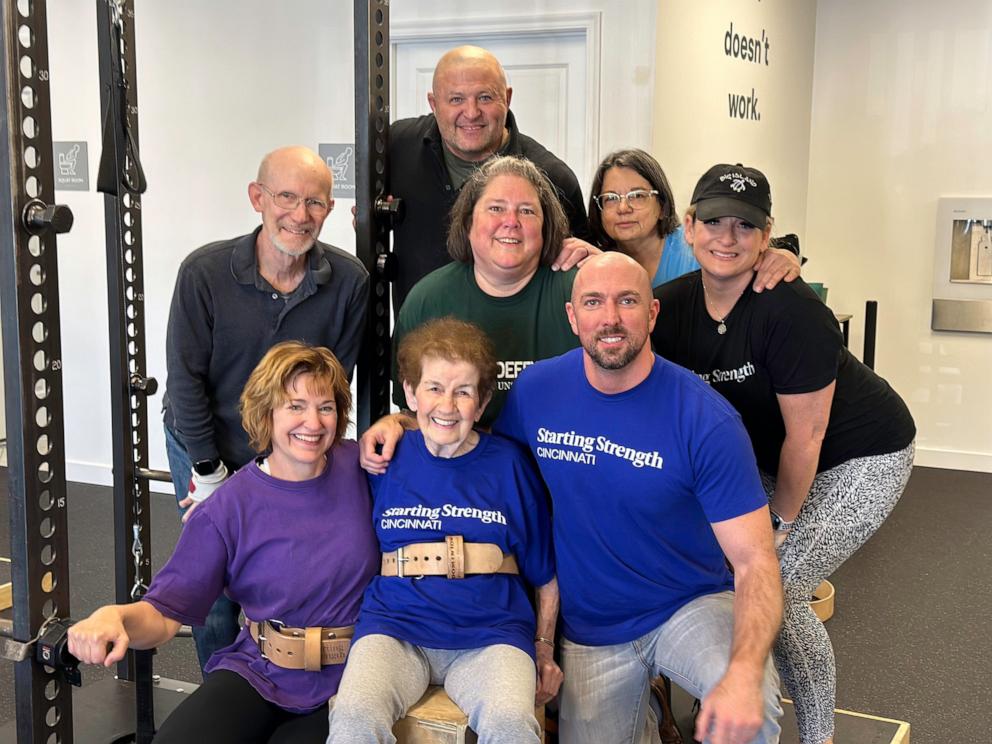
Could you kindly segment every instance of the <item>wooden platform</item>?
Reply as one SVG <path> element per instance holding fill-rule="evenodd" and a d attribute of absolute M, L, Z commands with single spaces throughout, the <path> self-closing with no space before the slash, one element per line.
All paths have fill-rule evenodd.
<path fill-rule="evenodd" d="M 910 726 L 908 722 L 850 711 L 837 709 L 835 721 L 835 740 L 840 743 L 853 744 L 910 744 Z M 691 708 L 693 701 L 689 695 L 673 684 L 673 709 L 680 728 L 687 742 L 691 740 L 693 730 Z M 782 729 L 780 744 L 800 744 L 800 740 L 793 707 L 791 701 L 783 699 L 784 714 L 781 721 Z"/>
<path fill-rule="evenodd" d="M 469 726 L 467 717 L 449 698 L 442 687 L 430 686 L 424 695 L 393 728 L 393 733 L 397 738 L 397 744 L 474 744 L 479 740 L 476 734 Z M 542 741 L 544 724 L 544 705 L 535 708 L 535 714 L 542 728 Z"/>
<path fill-rule="evenodd" d="M 0 611 L 8 609 L 12 606 L 12 593 L 11 572 L 10 559 L 5 557 L 0 557 Z"/>

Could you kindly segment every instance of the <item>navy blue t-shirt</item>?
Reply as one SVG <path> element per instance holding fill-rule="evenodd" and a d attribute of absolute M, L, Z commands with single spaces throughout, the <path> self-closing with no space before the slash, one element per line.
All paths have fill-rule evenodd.
<path fill-rule="evenodd" d="M 582 349 L 529 366 L 513 386 L 495 430 L 529 446 L 552 496 L 555 551 L 565 636 L 584 645 L 607 645 L 634 640 L 664 622 L 695 597 L 731 589 L 733 582 L 710 524 L 737 517 L 766 505 L 750 442 L 738 415 L 728 403 L 688 371 L 656 356 L 650 376 L 633 389 L 614 395 L 601 394 L 588 383 L 583 367 Z"/>
<path fill-rule="evenodd" d="M 497 644 L 514 645 L 534 657 L 535 620 L 526 582 L 539 588 L 555 576 L 550 520 L 546 493 L 525 451 L 512 442 L 482 432 L 477 447 L 462 456 L 446 459 L 430 455 L 420 431 L 410 431 L 403 437 L 385 475 L 371 477 L 374 525 L 383 553 L 414 543 L 443 541 L 447 535 L 462 535 L 465 542 L 493 543 L 516 558 L 521 574 L 481 574 L 453 580 L 442 576 L 406 577 L 374 576 L 366 592 L 354 639 L 370 634 L 384 634 L 427 648 L 468 649 Z"/>

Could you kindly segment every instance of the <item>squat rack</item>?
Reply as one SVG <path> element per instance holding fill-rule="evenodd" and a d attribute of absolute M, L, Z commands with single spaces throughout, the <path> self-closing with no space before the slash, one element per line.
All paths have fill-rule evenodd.
<path fill-rule="evenodd" d="M 71 683 L 79 674 L 65 648 L 65 631 L 70 618 L 62 374 L 56 235 L 72 228 L 69 207 L 50 203 L 54 196 L 46 0 L 0 0 L 4 57 L 0 91 L 6 104 L 0 128 L 0 202 L 5 205 L 0 222 L 0 281 L 6 409 L 14 621 L 0 621 L 0 656 L 15 662 L 16 727 L 18 744 L 74 741 Z M 105 196 L 114 484 L 115 588 L 117 603 L 140 600 L 151 580 L 149 480 L 170 481 L 169 473 L 148 468 L 148 398 L 158 387 L 146 370 L 145 350 L 141 199 L 145 184 L 138 149 L 138 114 L 133 0 L 96 0 L 104 147 L 96 186 Z M 389 0 L 354 0 L 355 35 L 356 253 L 371 274 L 370 306 L 358 367 L 358 422 L 360 431 L 389 409 L 389 230 L 400 204 L 386 202 L 389 101 Z M 118 679 L 134 683 L 136 732 L 118 741 L 149 742 L 155 733 L 151 651 L 130 651 L 117 667 Z"/>

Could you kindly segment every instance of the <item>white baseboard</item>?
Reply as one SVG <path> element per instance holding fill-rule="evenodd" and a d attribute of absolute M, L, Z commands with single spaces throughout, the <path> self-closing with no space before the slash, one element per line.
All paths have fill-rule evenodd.
<path fill-rule="evenodd" d="M 915 457 L 915 465 L 935 468 L 976 472 L 992 473 L 992 454 L 986 453 L 933 449 L 917 446 Z"/>

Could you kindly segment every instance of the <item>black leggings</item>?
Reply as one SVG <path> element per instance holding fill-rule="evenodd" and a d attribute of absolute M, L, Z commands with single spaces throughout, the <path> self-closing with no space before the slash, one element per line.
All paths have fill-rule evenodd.
<path fill-rule="evenodd" d="M 215 744 L 324 744 L 328 734 L 328 709 L 325 705 L 306 715 L 289 712 L 266 700 L 241 676 L 228 670 L 216 670 L 209 674 L 201 686 L 181 703 L 165 721 L 154 740 L 155 744 L 188 744 L 199 741 L 209 741 Z"/>

